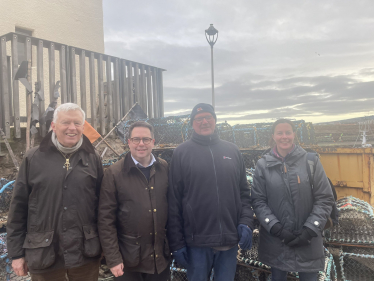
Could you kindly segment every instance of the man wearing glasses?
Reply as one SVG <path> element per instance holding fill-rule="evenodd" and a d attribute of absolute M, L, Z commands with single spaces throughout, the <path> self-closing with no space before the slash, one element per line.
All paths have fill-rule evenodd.
<path fill-rule="evenodd" d="M 165 161 L 154 156 L 152 152 L 154 145 L 154 128 L 149 124 L 141 120 L 132 124 L 129 129 L 128 143 L 130 151 L 123 159 L 117 162 L 105 171 L 100 193 L 99 208 L 99 234 L 107 264 L 117 280 L 136 281 L 167 281 L 170 275 L 169 263 L 170 253 L 166 236 L 166 227 L 168 206 L 167 201 L 168 175 L 168 166 Z"/>
<path fill-rule="evenodd" d="M 216 121 L 216 115 L 212 106 L 208 104 L 200 103 L 193 108 L 190 117 L 192 126 L 194 130 L 191 139 L 178 146 L 174 151 L 170 168 L 168 197 L 169 203 L 168 235 L 171 249 L 176 261 L 187 269 L 187 276 L 189 281 L 206 281 L 213 267 L 215 281 L 225 281 L 234 280 L 236 268 L 238 245 L 242 250 L 250 249 L 252 243 L 253 213 L 251 209 L 249 188 L 246 177 L 244 163 L 239 149 L 232 143 L 221 140 L 215 131 Z"/>

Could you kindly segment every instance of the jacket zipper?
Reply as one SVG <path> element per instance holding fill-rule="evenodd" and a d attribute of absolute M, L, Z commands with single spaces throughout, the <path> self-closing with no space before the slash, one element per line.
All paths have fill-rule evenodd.
<path fill-rule="evenodd" d="M 196 231 L 195 227 L 196 227 L 195 219 L 194 218 L 192 208 L 190 204 L 187 204 L 187 208 L 188 206 L 191 211 L 191 217 L 188 219 L 192 222 L 190 222 L 192 227 L 192 242 L 194 239 L 194 234 Z"/>
<path fill-rule="evenodd" d="M 290 199 L 294 212 L 296 215 L 295 205 L 293 201 L 291 191 L 289 187 L 289 183 L 286 164 L 284 161 L 283 165 L 283 169 L 282 174 L 284 171 L 284 173 L 287 178 L 287 181 L 284 176 L 283 179 L 286 185 L 287 189 Z M 299 178 L 298 176 L 298 180 L 300 180 Z"/>
<path fill-rule="evenodd" d="M 213 166 L 215 175 L 216 185 L 217 194 L 218 202 L 218 207 L 219 219 L 219 223 L 221 234 L 221 245 L 222 243 L 222 230 L 221 217 L 219 208 L 220 204 L 220 200 L 218 187 L 218 183 L 216 171 L 214 160 L 214 157 L 210 146 L 208 146 L 212 157 L 213 162 Z"/>

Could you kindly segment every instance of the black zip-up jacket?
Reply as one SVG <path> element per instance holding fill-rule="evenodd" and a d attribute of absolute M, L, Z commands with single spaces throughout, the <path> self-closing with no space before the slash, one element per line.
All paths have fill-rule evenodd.
<path fill-rule="evenodd" d="M 205 137 L 194 132 L 192 138 L 177 147 L 174 151 L 170 167 L 168 197 L 169 204 L 168 225 L 168 237 L 171 250 L 175 251 L 186 246 L 211 247 L 234 245 L 238 242 L 237 225 L 242 224 L 248 225 L 252 230 L 254 226 L 253 217 L 250 201 L 250 191 L 246 177 L 244 163 L 240 151 L 236 145 L 219 139 L 217 133 Z"/>

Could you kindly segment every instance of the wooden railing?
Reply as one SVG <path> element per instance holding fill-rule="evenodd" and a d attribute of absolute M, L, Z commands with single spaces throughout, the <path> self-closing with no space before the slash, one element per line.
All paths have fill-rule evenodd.
<path fill-rule="evenodd" d="M 162 73 L 164 69 L 83 49 L 41 39 L 22 35 L 15 33 L 9 33 L 0 37 L 0 111 L 0 124 L 9 139 L 11 129 L 14 125 L 14 137 L 21 138 L 21 125 L 31 113 L 26 107 L 26 100 L 24 86 L 14 79 L 15 73 L 21 63 L 18 58 L 18 42 L 24 42 L 26 59 L 32 67 L 29 71 L 28 80 L 32 86 L 35 81 L 40 85 L 40 95 L 43 99 L 38 103 L 40 118 L 51 100 L 53 101 L 55 84 L 59 79 L 61 87 L 59 103 L 73 102 L 79 104 L 86 113 L 86 120 L 103 135 L 117 123 L 137 101 L 149 118 L 163 117 L 164 113 L 163 100 L 163 82 Z M 40 127 L 39 132 L 42 136 L 46 134 L 45 129 Z M 48 62 L 48 70 L 46 73 L 44 63 Z M 31 76 L 36 73 L 36 80 Z M 32 55 L 36 53 L 36 61 Z M 48 49 L 48 57 L 45 50 Z M 28 97 L 30 102 L 32 97 Z"/>

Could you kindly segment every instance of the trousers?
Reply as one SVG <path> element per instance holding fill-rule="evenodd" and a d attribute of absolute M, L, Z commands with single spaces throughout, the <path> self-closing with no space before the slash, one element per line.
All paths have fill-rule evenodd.
<path fill-rule="evenodd" d="M 165 270 L 158 274 L 157 273 L 153 274 L 149 274 L 145 273 L 137 272 L 124 271 L 124 275 L 117 277 L 114 278 L 115 281 L 168 281 L 170 277 L 170 267 L 168 266 Z"/>
<path fill-rule="evenodd" d="M 57 281 L 97 281 L 98 279 L 99 272 L 100 258 L 97 261 L 91 262 L 79 267 L 68 269 L 64 268 L 53 270 L 48 272 L 35 274 L 31 273 L 31 280 L 34 281 L 52 281 L 50 280 Z"/>
<path fill-rule="evenodd" d="M 205 247 L 187 247 L 188 259 L 187 273 L 187 277 L 189 281 L 207 281 L 212 269 L 214 270 L 214 281 L 233 281 L 235 277 L 236 267 L 237 263 L 237 259 L 238 245 L 228 250 L 224 251 L 217 251 L 211 248 Z"/>

